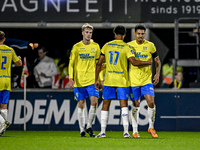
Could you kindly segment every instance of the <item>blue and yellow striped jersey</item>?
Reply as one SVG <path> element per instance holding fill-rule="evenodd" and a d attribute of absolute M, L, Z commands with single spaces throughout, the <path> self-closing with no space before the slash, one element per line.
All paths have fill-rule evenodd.
<path fill-rule="evenodd" d="M 96 60 L 98 60 L 100 55 L 100 48 L 98 43 L 92 42 L 88 45 L 85 45 L 81 40 L 80 42 L 74 45 L 70 55 L 69 72 L 69 79 L 72 78 L 74 78 L 75 84 L 74 82 L 74 87 L 82 87 L 90 85 L 95 83 L 95 76 L 96 64 Z"/>
<path fill-rule="evenodd" d="M 1 92 L 3 90 L 9 90 L 10 92 L 11 88 L 11 67 L 12 61 L 16 62 L 20 60 L 19 59 L 16 54 L 14 50 L 12 48 L 5 45 L 0 45 L 0 88 Z"/>
<path fill-rule="evenodd" d="M 128 58 L 130 57 L 134 57 L 134 55 L 131 47 L 126 43 L 122 40 L 114 40 L 109 42 L 104 45 L 101 51 L 105 56 L 106 68 L 104 85 L 106 86 L 119 87 L 128 87 Z"/>
<path fill-rule="evenodd" d="M 138 66 L 134 66 L 130 64 L 129 70 L 129 74 L 130 86 L 142 86 L 153 82 L 151 80 L 152 75 L 152 71 L 151 70 L 150 65 Z M 133 49 L 135 55 L 135 59 L 137 60 L 144 61 L 148 61 L 152 56 L 152 54 L 156 52 L 156 48 L 153 43 L 146 40 L 145 40 L 143 44 L 138 44 L 135 40 L 128 43 Z"/>

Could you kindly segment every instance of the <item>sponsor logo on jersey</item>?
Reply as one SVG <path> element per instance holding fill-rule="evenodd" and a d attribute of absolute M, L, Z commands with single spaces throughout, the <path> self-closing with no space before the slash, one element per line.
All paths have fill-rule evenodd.
<path fill-rule="evenodd" d="M 88 54 L 79 54 L 80 58 L 83 59 L 94 59 L 94 56 L 90 56 L 89 52 Z"/>
<path fill-rule="evenodd" d="M 136 54 L 135 52 L 135 57 L 140 58 L 147 58 L 149 56 L 147 55 L 141 55 L 141 52 L 137 52 Z"/>

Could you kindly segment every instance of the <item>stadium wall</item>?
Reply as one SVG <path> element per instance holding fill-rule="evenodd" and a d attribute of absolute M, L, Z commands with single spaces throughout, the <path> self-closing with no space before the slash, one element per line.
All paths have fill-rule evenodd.
<path fill-rule="evenodd" d="M 26 113 L 26 130 L 55 130 L 59 131 L 61 130 L 68 131 L 72 130 L 73 131 L 79 130 L 78 122 L 77 117 L 77 103 L 74 99 L 73 95 L 73 91 L 59 90 L 27 90 Z M 156 95 L 155 99 L 156 107 L 156 119 L 155 126 L 156 130 L 161 131 L 200 131 L 200 110 L 198 106 L 200 106 L 200 89 L 191 90 L 193 89 L 188 89 L 186 90 L 156 90 Z M 8 119 L 12 124 L 8 130 L 24 130 L 24 94 L 22 90 L 15 90 L 11 92 L 8 110 L 9 112 Z M 121 113 L 119 104 L 118 100 L 113 100 L 111 104 L 108 123 L 107 130 L 119 131 L 123 130 L 122 124 Z M 143 97 L 141 103 L 139 126 L 139 131 L 146 131 L 148 127 L 147 108 L 147 104 Z M 100 97 L 98 106 L 97 111 L 97 117 L 94 122 L 93 129 L 96 130 L 100 130 L 100 113 L 102 106 L 102 98 Z M 87 101 L 86 109 L 89 110 L 89 101 Z M 129 101 L 129 109 L 131 112 L 131 101 Z M 129 115 L 130 124 L 131 122 L 131 116 Z M 87 110 L 86 112 L 85 112 L 87 117 Z M 130 129 L 131 131 L 131 124 Z"/>

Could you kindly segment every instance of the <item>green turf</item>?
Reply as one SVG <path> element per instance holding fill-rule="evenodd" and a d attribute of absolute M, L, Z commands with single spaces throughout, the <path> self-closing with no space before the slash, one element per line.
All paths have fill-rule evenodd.
<path fill-rule="evenodd" d="M 68 149 L 72 150 L 85 149 L 100 150 L 98 149 L 107 150 L 116 150 L 120 149 L 127 150 L 129 149 L 134 150 L 163 150 L 161 149 L 170 150 L 196 150 L 200 149 L 200 132 L 158 132 L 159 138 L 154 140 L 149 133 L 145 132 L 140 132 L 141 139 L 124 139 L 122 132 L 107 132 L 106 138 L 102 139 L 92 138 L 88 136 L 88 134 L 86 138 L 81 138 L 78 131 L 20 131 L 7 131 L 0 139 L 0 147 L 6 150 L 36 150 L 63 150 Z M 95 134 L 99 134 L 96 131 Z"/>

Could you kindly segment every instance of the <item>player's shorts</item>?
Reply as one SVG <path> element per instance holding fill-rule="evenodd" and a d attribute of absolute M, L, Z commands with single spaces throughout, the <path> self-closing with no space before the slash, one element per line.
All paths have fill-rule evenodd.
<path fill-rule="evenodd" d="M 99 97 L 99 91 L 95 89 L 95 88 L 94 84 L 91 85 L 83 87 L 74 87 L 74 96 L 77 101 L 83 100 L 87 98 L 91 98 L 89 97 L 94 96 Z"/>
<path fill-rule="evenodd" d="M 1 91 L 0 92 L 0 103 L 2 103 L 7 104 L 9 100 L 10 92 L 11 91 L 5 90 Z"/>
<path fill-rule="evenodd" d="M 129 87 L 116 87 L 104 86 L 103 89 L 103 99 L 115 99 L 124 100 L 128 100 L 129 96 Z"/>
<path fill-rule="evenodd" d="M 145 84 L 147 85 L 136 87 L 130 87 L 130 98 L 133 102 L 134 101 L 140 98 L 141 96 L 146 95 L 151 95 L 155 96 L 155 94 L 153 84 Z"/>

